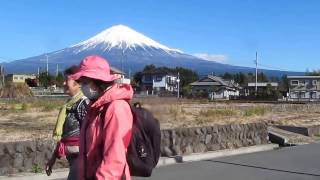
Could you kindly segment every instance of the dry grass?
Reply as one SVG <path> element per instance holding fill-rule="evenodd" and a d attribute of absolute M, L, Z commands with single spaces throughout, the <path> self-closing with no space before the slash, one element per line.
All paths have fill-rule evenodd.
<path fill-rule="evenodd" d="M 264 104 L 242 103 L 216 102 L 183 100 L 178 102 L 176 98 L 142 98 L 138 99 L 134 99 L 133 102 L 141 102 L 143 107 L 151 111 L 160 122 L 163 129 L 168 128 L 181 127 L 202 126 L 218 124 L 247 123 L 262 121 L 279 125 L 301 125 L 306 126 L 320 124 L 320 105 L 314 104 L 302 105 L 304 104 Z M 0 142 L 4 141 L 21 140 L 37 138 L 51 137 L 52 132 L 58 114 L 58 110 L 66 99 L 24 99 L 22 100 L 0 100 Z"/>
<path fill-rule="evenodd" d="M 32 97 L 33 95 L 28 85 L 24 83 L 7 83 L 5 86 L 0 89 L 0 97 L 3 98 L 19 98 Z"/>
<path fill-rule="evenodd" d="M 307 125 L 311 125 L 320 124 L 320 105 L 314 104 L 285 104 L 241 103 L 219 102 L 210 102 L 205 100 L 199 101 L 184 100 L 178 101 L 174 98 L 141 98 L 139 99 L 134 99 L 134 101 L 142 102 L 143 106 L 152 112 L 156 118 L 160 120 L 162 128 L 182 127 L 199 126 L 217 124 L 246 123 L 262 121 L 274 124 Z"/>
<path fill-rule="evenodd" d="M 65 100 L 66 99 L 46 99 L 30 98 L 28 99 L 2 99 L 0 102 L 0 142 L 3 141 L 24 140 L 28 139 L 41 138 L 51 137 L 51 136 L 55 123 L 58 113 L 58 109 L 61 107 Z"/>

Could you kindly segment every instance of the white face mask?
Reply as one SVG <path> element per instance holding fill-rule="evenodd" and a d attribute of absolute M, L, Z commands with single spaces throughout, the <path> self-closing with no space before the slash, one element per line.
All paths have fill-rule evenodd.
<path fill-rule="evenodd" d="M 83 84 L 81 87 L 81 89 L 83 93 L 88 99 L 92 100 L 96 100 L 99 96 L 99 92 L 91 89 L 90 84 Z"/>

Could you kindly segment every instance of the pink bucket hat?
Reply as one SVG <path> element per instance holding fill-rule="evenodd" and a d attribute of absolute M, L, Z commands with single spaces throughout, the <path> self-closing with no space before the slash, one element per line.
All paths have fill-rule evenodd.
<path fill-rule="evenodd" d="M 88 56 L 83 59 L 80 64 L 80 68 L 78 72 L 72 75 L 68 76 L 70 78 L 74 80 L 78 80 L 82 77 L 86 77 L 103 81 L 108 82 L 114 81 L 115 80 L 120 78 L 116 76 L 111 74 L 110 73 L 110 67 L 108 61 L 103 58 L 99 56 L 94 55 L 92 56 Z"/>

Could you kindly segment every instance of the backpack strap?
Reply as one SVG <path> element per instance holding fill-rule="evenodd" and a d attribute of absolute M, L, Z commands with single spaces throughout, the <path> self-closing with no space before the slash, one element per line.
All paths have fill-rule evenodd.
<path fill-rule="evenodd" d="M 86 110 L 88 107 L 89 101 L 88 103 L 89 99 L 87 97 L 83 96 L 81 99 L 81 100 L 78 104 L 76 109 L 77 113 L 75 114 L 78 121 L 80 125 L 82 124 L 82 120 L 83 116 L 81 119 L 80 114 L 81 113 L 83 113 L 82 111 L 80 112 L 80 109 L 82 105 L 84 105 Z"/>

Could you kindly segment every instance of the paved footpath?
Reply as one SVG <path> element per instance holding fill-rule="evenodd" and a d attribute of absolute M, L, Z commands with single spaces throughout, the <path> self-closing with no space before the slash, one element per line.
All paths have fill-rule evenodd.
<path fill-rule="evenodd" d="M 279 149 L 279 150 L 260 152 L 250 154 L 233 156 L 195 162 L 184 163 L 160 167 L 155 170 L 151 178 L 134 178 L 134 180 L 214 180 L 316 180 L 320 180 L 320 144 L 311 144 L 307 145 L 304 145 Z"/>
<path fill-rule="evenodd" d="M 233 150 L 223 151 L 206 154 L 195 155 L 183 157 L 182 160 L 187 162 L 175 164 L 170 160 L 165 161 L 161 161 L 162 166 L 156 168 L 151 178 L 134 178 L 134 180 L 316 180 L 314 179 L 320 180 L 320 144 L 311 144 L 307 145 L 304 145 L 273 150 L 272 146 L 268 145 L 246 148 L 242 148 L 238 150 Z M 65 179 L 68 171 L 62 170 L 60 172 L 56 170 L 53 176 L 48 177 L 43 174 L 39 175 L 32 175 L 7 178 L 7 177 L 0 178 L 0 180 L 4 179 L 15 180 L 32 180 L 53 179 L 58 180 Z M 224 157 L 220 157 L 223 155 L 233 155 L 235 156 Z M 242 153 L 254 152 L 250 154 L 244 154 Z M 269 150 L 270 151 L 263 151 L 261 150 Z M 200 161 L 196 160 L 203 159 Z"/>

